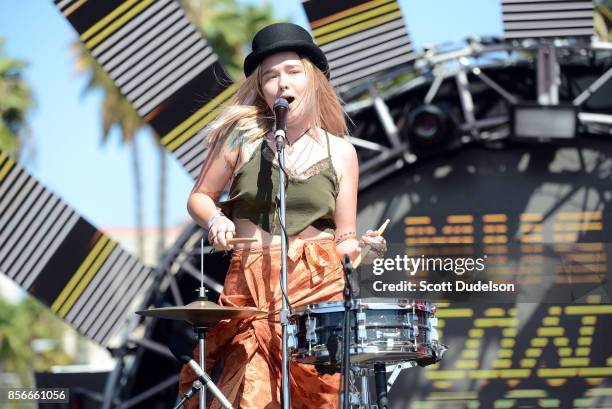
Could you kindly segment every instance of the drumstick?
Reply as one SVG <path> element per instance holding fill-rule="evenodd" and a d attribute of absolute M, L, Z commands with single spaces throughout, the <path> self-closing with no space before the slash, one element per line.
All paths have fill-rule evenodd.
<path fill-rule="evenodd" d="M 257 242 L 257 239 L 255 238 L 245 238 L 235 237 L 237 238 L 228 239 L 226 240 L 227 244 L 231 245 L 236 244 L 240 244 Z"/>
<path fill-rule="evenodd" d="M 359 255 L 356 257 L 352 264 L 354 269 L 355 268 L 356 268 L 361 264 L 362 260 L 367 254 L 371 249 L 371 246 L 367 243 Z M 390 219 L 386 219 L 386 220 L 377 231 L 378 235 L 382 235 L 383 233 L 390 221 Z"/>

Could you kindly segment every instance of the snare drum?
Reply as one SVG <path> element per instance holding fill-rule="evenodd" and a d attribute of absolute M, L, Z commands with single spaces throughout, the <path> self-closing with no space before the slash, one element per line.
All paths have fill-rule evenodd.
<path fill-rule="evenodd" d="M 394 300 L 396 302 L 380 302 L 357 299 L 352 302 L 351 312 L 351 329 L 350 352 L 352 364 L 360 366 L 370 366 L 376 363 L 394 363 L 411 361 L 428 364 L 439 360 L 447 348 L 438 342 L 437 321 L 435 314 L 435 306 L 429 302 Z M 293 341 L 294 347 L 292 353 L 293 359 L 301 363 L 321 365 L 338 365 L 342 356 L 342 333 L 344 310 L 344 301 L 313 304 L 295 310 L 293 315 L 297 328 Z"/>

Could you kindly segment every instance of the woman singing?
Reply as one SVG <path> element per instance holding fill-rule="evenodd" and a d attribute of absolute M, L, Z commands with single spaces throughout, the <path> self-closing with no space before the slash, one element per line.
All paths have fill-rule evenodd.
<path fill-rule="evenodd" d="M 254 37 L 252 53 L 245 58 L 245 78 L 231 104 L 208 129 L 209 154 L 188 201 L 189 212 L 196 222 L 207 229 L 210 243 L 218 250 L 232 250 L 230 266 L 219 302 L 224 306 L 253 307 L 271 314 L 256 319 L 223 321 L 214 327 L 207 335 L 207 368 L 217 361 L 223 369 L 216 384 L 236 408 L 280 408 L 281 354 L 281 329 L 278 316 L 282 303 L 279 281 L 281 258 L 281 228 L 278 215 L 279 166 L 273 136 L 274 124 L 273 103 L 278 97 L 289 101 L 284 163 L 286 175 L 286 232 L 288 236 L 288 293 L 292 307 L 332 300 L 341 300 L 344 283 L 341 259 L 345 253 L 354 258 L 366 243 L 373 247 L 363 261 L 369 263 L 386 252 L 385 240 L 375 232 L 369 231 L 358 240 L 356 236 L 358 165 L 355 149 L 345 137 L 347 128 L 341 105 L 328 79 L 329 69 L 326 57 L 315 44 L 307 31 L 294 24 L 278 23 L 260 30 Z M 320 375 L 314 367 L 292 362 L 290 381 L 292 408 L 337 408 L 339 375 Z M 181 374 L 181 391 L 188 389 L 195 378 L 186 367 Z M 255 244 L 230 246 L 227 240 L 234 237 L 256 238 Z M 221 192 L 230 183 L 228 200 L 218 204 Z M 220 407 L 214 399 L 210 407 Z"/>

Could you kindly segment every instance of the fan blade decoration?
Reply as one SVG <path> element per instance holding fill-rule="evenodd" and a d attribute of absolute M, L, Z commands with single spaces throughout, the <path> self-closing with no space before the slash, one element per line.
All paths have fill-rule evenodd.
<path fill-rule="evenodd" d="M 418 56 L 413 50 L 398 2 L 394 0 L 307 0 L 303 3 L 315 40 L 328 57 L 331 71 L 331 81 L 336 86 L 342 86 L 361 80 L 366 80 L 368 76 L 410 64 Z"/>
<path fill-rule="evenodd" d="M 153 283 L 153 270 L 142 263 L 82 217 L 56 195 L 37 181 L 4 152 L 0 151 L 0 271 L 48 306 L 61 318 L 68 322 L 80 333 L 103 345 L 107 344 L 131 312 L 130 305 Z"/>
<path fill-rule="evenodd" d="M 237 88 L 220 63 L 217 56 L 209 44 L 186 17 L 179 3 L 174 0 L 81 1 L 77 0 L 55 0 L 55 4 L 79 34 L 81 41 L 144 120 L 150 124 L 160 138 L 162 143 L 179 161 L 195 180 L 205 157 L 204 135 L 200 131 L 218 115 L 223 104 L 233 96 Z"/>

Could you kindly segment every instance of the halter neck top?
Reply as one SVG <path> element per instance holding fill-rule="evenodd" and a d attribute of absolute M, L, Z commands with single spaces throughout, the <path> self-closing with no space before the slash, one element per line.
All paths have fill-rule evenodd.
<path fill-rule="evenodd" d="M 225 215 L 231 219 L 247 219 L 271 235 L 280 234 L 279 213 L 280 208 L 279 195 L 279 167 L 274 158 L 274 151 L 264 139 L 258 149 L 257 147 L 248 160 L 239 170 L 231 183 L 228 200 L 218 204 Z M 335 228 L 334 216 L 336 199 L 338 191 L 338 179 L 331 160 L 328 132 L 326 136 L 328 156 L 307 169 L 301 178 L 286 171 L 286 231 L 289 236 L 296 235 L 311 225 L 320 230 L 334 234 Z"/>

